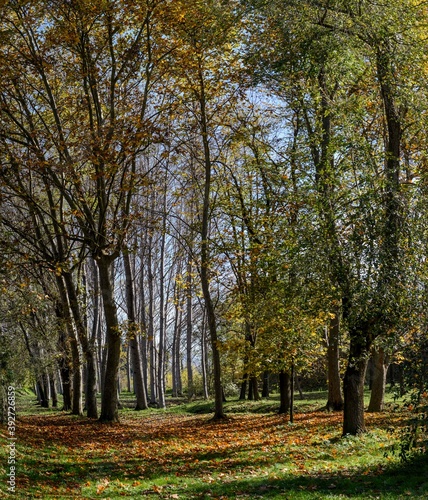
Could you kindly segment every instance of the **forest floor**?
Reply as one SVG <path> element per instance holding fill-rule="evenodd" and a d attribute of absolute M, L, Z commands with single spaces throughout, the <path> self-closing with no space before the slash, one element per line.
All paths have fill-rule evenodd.
<path fill-rule="evenodd" d="M 427 455 L 403 464 L 392 450 L 399 440 L 399 430 L 406 421 L 406 413 L 402 406 L 391 403 L 384 413 L 366 415 L 368 433 L 360 437 L 341 437 L 341 414 L 322 412 L 316 395 L 296 402 L 297 409 L 293 424 L 289 423 L 288 416 L 275 414 L 275 401 L 247 402 L 233 401 L 225 405 L 229 419 L 218 422 L 210 421 L 211 402 L 175 403 L 166 410 L 152 409 L 138 413 L 129 408 L 120 411 L 120 424 L 102 424 L 84 417 L 78 417 L 53 409 L 42 409 L 34 405 L 34 395 L 25 394 L 18 397 L 16 432 L 17 465 L 15 498 L 69 499 L 127 498 L 190 499 L 287 499 L 294 500 L 322 498 L 387 499 L 428 498 L 428 464 Z M 2 444 L 0 451 L 0 498 L 6 498 L 7 449 L 5 427 L 1 427 Z"/>

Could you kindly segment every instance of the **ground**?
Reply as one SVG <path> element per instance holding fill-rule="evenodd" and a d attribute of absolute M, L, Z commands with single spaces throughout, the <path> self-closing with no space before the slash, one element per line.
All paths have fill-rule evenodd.
<path fill-rule="evenodd" d="M 341 414 L 322 411 L 314 403 L 299 407 L 292 425 L 288 421 L 288 416 L 280 416 L 273 411 L 272 403 L 233 403 L 226 405 L 229 417 L 226 421 L 212 422 L 209 417 L 210 403 L 172 406 L 168 409 L 137 412 L 128 409 L 122 410 L 120 424 L 106 424 L 54 410 L 33 409 L 22 413 L 17 422 L 17 485 L 15 498 L 63 499 L 68 498 L 131 498 L 194 499 L 198 498 L 233 499 L 380 498 L 390 499 L 409 498 L 428 498 L 428 464 L 425 456 L 408 464 L 402 464 L 393 449 L 399 438 L 399 429 L 403 421 L 403 411 L 393 404 L 385 413 L 367 415 L 368 433 L 361 437 L 341 437 Z M 6 447 L 2 445 L 0 467 L 4 489 L 7 464 Z M 2 427 L 3 438 L 7 434 Z"/>

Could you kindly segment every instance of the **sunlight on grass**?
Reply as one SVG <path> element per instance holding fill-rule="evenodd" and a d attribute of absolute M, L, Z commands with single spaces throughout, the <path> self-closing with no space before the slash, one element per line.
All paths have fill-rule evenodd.
<path fill-rule="evenodd" d="M 173 406 L 169 409 L 138 412 L 127 409 L 121 410 L 121 423 L 106 425 L 84 418 L 76 418 L 59 411 L 41 410 L 31 406 L 31 397 L 24 395 L 20 402 L 23 409 L 18 422 L 18 498 L 135 498 L 139 497 L 172 499 L 213 498 L 223 499 L 242 498 L 298 499 L 313 498 L 428 498 L 427 466 L 424 460 L 411 467 L 403 466 L 390 451 L 399 436 L 394 430 L 404 415 L 396 410 L 367 416 L 369 432 L 361 437 L 341 437 L 341 415 L 319 411 L 321 399 L 312 399 L 310 407 L 297 404 L 295 423 L 289 424 L 287 417 L 278 415 L 269 409 L 275 406 L 275 401 L 244 402 L 230 401 L 226 406 L 230 419 L 221 423 L 209 422 L 210 402 L 196 402 Z M 4 447 L 0 456 L 4 478 L 6 458 Z"/>

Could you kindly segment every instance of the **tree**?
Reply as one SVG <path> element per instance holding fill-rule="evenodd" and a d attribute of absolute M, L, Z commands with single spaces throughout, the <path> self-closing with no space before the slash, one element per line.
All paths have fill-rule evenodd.
<path fill-rule="evenodd" d="M 400 168 L 401 136 L 404 128 L 406 67 L 405 62 L 413 35 L 415 7 L 396 2 L 385 7 L 363 2 L 354 3 L 309 1 L 302 4 L 291 3 L 287 17 L 278 16 L 277 4 L 264 5 L 271 15 L 267 20 L 273 24 L 276 46 L 266 50 L 275 57 L 268 76 L 286 75 L 291 80 L 275 79 L 273 83 L 292 105 L 298 101 L 303 109 L 306 139 L 305 147 L 312 159 L 317 193 L 317 220 L 324 263 L 320 262 L 330 287 L 334 315 L 338 318 L 337 307 L 341 308 L 342 324 L 349 330 L 350 350 L 344 381 L 344 434 L 357 434 L 365 431 L 363 392 L 366 365 L 371 346 L 375 338 L 394 329 L 400 316 L 400 307 L 404 281 L 402 245 L 402 223 L 404 213 L 400 198 Z M 353 177 L 359 198 L 354 202 L 350 193 Z M 373 100 L 382 104 L 383 118 L 372 104 Z M 346 107 L 343 98 L 347 93 L 354 107 Z M 303 11 L 308 23 L 297 22 Z M 291 45 L 294 51 L 274 53 Z M 367 204 L 369 200 L 378 209 L 374 213 Z M 354 130 L 362 130 L 361 139 L 355 136 Z M 358 215 L 364 224 L 357 223 Z M 387 126 L 382 128 L 382 118 Z M 340 73 L 337 65 L 340 60 Z"/>
<path fill-rule="evenodd" d="M 214 303 L 211 287 L 212 263 L 210 236 L 212 182 L 212 176 L 218 152 L 215 146 L 218 135 L 216 131 L 233 98 L 236 75 L 232 74 L 238 59 L 232 49 L 234 25 L 237 20 L 233 12 L 233 5 L 226 5 L 216 1 L 206 3 L 200 2 L 193 3 L 177 2 L 174 11 L 177 22 L 173 25 L 174 35 L 180 38 L 180 46 L 174 55 L 177 66 L 175 81 L 179 89 L 180 97 L 190 108 L 197 126 L 198 145 L 202 150 L 202 155 L 192 152 L 202 171 L 201 196 L 200 249 L 199 271 L 205 306 L 208 329 L 210 335 L 214 378 L 215 406 L 214 419 L 224 419 L 223 404 L 223 394 L 218 329 Z M 231 82 L 225 99 L 226 89 L 222 88 L 229 78 Z"/>
<path fill-rule="evenodd" d="M 154 124 L 157 114 L 148 117 L 149 97 L 156 61 L 161 61 L 165 45 L 153 41 L 158 3 L 152 2 L 131 7 L 126 1 L 96 2 L 90 5 L 57 1 L 47 4 L 43 1 L 24 5 L 12 3 L 5 8 L 2 23 L 12 33 L 9 42 L 3 44 L 2 65 L 5 77 L 2 138 L 9 155 L 12 148 L 15 160 L 28 166 L 35 178 L 45 179 L 60 192 L 70 219 L 64 232 L 68 237 L 84 243 L 97 263 L 106 325 L 107 355 L 100 420 L 117 421 L 117 378 L 121 346 L 121 337 L 115 301 L 111 267 L 122 251 L 131 219 L 131 200 L 141 180 L 137 171 L 140 159 L 148 145 L 156 140 Z"/>

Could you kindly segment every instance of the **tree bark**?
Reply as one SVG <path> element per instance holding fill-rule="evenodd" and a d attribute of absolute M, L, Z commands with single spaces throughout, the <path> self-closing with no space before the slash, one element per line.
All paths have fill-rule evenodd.
<path fill-rule="evenodd" d="M 214 385 L 215 409 L 213 419 L 221 419 L 225 418 L 223 406 L 223 393 L 219 344 L 214 306 L 211 296 L 209 270 L 210 266 L 209 237 L 210 204 L 211 186 L 211 171 L 212 167 L 210 149 L 208 138 L 209 133 L 208 128 L 208 122 L 206 106 L 205 85 L 201 59 L 199 59 L 198 64 L 200 117 L 200 124 L 204 155 L 204 165 L 205 171 L 202 210 L 201 241 L 201 259 L 200 272 L 201 284 L 205 305 L 208 329 L 210 336 L 214 377 Z"/>
<path fill-rule="evenodd" d="M 343 435 L 356 435 L 364 433 L 366 430 L 364 418 L 364 386 L 367 364 L 369 356 L 371 343 L 371 337 L 367 330 L 368 326 L 366 325 L 360 327 L 354 327 L 350 332 L 351 341 L 347 367 L 345 372 L 343 389 L 344 393 Z"/>
<path fill-rule="evenodd" d="M 330 321 L 328 332 L 327 360 L 328 364 L 328 400 L 325 408 L 329 411 L 343 411 L 343 400 L 341 388 L 341 384 L 339 359 L 340 317 L 340 313 L 338 307 L 334 313 L 334 317 Z"/>
<path fill-rule="evenodd" d="M 127 352 L 126 372 L 127 376 L 127 389 L 128 393 L 134 392 L 135 395 L 135 380 L 134 375 L 131 364 L 131 350 L 130 345 L 128 345 Z M 132 379 L 133 383 L 131 385 L 131 381 Z"/>
<path fill-rule="evenodd" d="M 140 349 L 142 360 L 142 367 L 143 381 L 145 389 L 146 397 L 147 399 L 148 391 L 148 386 L 147 373 L 148 369 L 147 354 L 148 351 L 147 346 L 147 334 L 148 336 L 147 327 L 146 302 L 145 287 L 145 279 L 144 266 L 142 265 L 140 270 L 141 274 L 140 281 L 140 290 L 139 294 L 140 300 L 140 314 L 139 318 L 141 326 L 142 334 L 140 340 Z M 144 256 L 142 254 L 142 259 Z"/>
<path fill-rule="evenodd" d="M 193 336 L 192 313 L 192 264 L 189 255 L 187 266 L 186 291 L 186 357 L 187 379 L 187 396 L 190 401 L 194 395 L 193 371 L 192 362 L 192 344 Z"/>
<path fill-rule="evenodd" d="M 72 405 L 71 410 L 72 414 L 77 415 L 83 415 L 83 400 L 82 396 L 83 388 L 82 369 L 82 365 L 78 346 L 78 342 L 72 325 L 68 324 L 67 326 L 69 330 L 70 341 L 72 360 L 72 364 L 73 368 L 72 373 Z"/>
<path fill-rule="evenodd" d="M 119 420 L 118 413 L 118 380 L 121 346 L 121 342 L 119 325 L 117 315 L 117 310 L 114 298 L 114 291 L 113 280 L 111 274 L 111 269 L 112 259 L 101 254 L 96 257 L 99 274 L 101 292 L 103 300 L 103 304 L 106 326 L 106 341 L 108 346 L 104 382 L 104 388 L 101 401 L 101 412 L 99 420 L 102 422 L 116 422 Z"/>
<path fill-rule="evenodd" d="M 134 283 L 130 258 L 129 253 L 124 250 L 123 255 L 126 285 L 126 298 L 128 322 L 129 334 L 130 356 L 134 374 L 134 390 L 136 397 L 136 403 L 135 410 L 143 410 L 148 408 L 147 397 L 144 381 L 143 372 L 141 350 L 138 335 L 139 333 L 136 321 Z"/>
<path fill-rule="evenodd" d="M 71 302 L 73 299 L 69 296 L 63 276 L 57 276 L 56 282 L 60 298 L 60 303 L 57 304 L 56 312 L 58 317 L 62 319 L 65 323 L 70 341 L 71 354 L 72 360 L 72 414 L 79 415 L 83 415 L 83 402 L 82 395 L 83 389 L 82 366 L 78 344 L 78 339 L 76 334 L 77 327 L 71 315 Z"/>
<path fill-rule="evenodd" d="M 208 369 L 207 343 L 206 336 L 206 314 L 204 309 L 203 316 L 201 328 L 201 368 L 202 374 L 203 392 L 203 396 L 205 400 L 209 398 L 208 381 L 208 377 L 207 373 Z"/>
<path fill-rule="evenodd" d="M 54 373 L 52 371 L 49 375 L 50 390 L 51 394 L 52 402 L 52 406 L 53 408 L 57 408 L 58 404 L 58 396 L 56 386 Z"/>
<path fill-rule="evenodd" d="M 249 381 L 248 368 L 248 357 L 247 353 L 244 354 L 243 365 L 243 372 L 241 384 L 239 400 L 244 400 L 246 399 L 247 391 L 247 386 Z"/>
<path fill-rule="evenodd" d="M 258 381 L 256 376 L 251 376 L 249 380 L 249 389 L 248 400 L 252 400 L 256 401 L 260 400 L 260 397 L 258 387 Z"/>
<path fill-rule="evenodd" d="M 268 371 L 264 371 L 263 374 L 263 379 L 262 394 L 262 398 L 269 398 L 270 393 L 269 382 L 269 377 L 270 379 L 269 373 Z"/>
<path fill-rule="evenodd" d="M 60 368 L 60 373 L 62 385 L 63 406 L 62 409 L 64 411 L 70 411 L 71 409 L 72 396 L 71 387 L 71 382 L 70 378 L 71 378 L 70 368 L 67 366 Z"/>
<path fill-rule="evenodd" d="M 241 384 L 239 400 L 246 400 L 247 388 L 248 379 L 247 374 L 244 374 Z"/>
<path fill-rule="evenodd" d="M 384 400 L 386 384 L 386 377 L 390 361 L 389 357 L 386 353 L 384 347 L 379 347 L 372 350 L 373 374 L 370 402 L 367 411 L 370 412 L 379 412 L 384 410 Z"/>
<path fill-rule="evenodd" d="M 149 239 L 147 263 L 148 273 L 149 302 L 148 307 L 148 340 L 147 340 L 150 359 L 149 366 L 149 374 L 150 396 L 149 401 L 151 405 L 156 404 L 157 400 L 156 373 L 156 355 L 155 350 L 154 327 L 154 282 L 152 262 L 153 242 L 153 237 L 150 233 Z M 152 200 L 152 207 L 154 210 L 154 200 Z"/>
<path fill-rule="evenodd" d="M 50 391 L 50 379 L 48 373 L 44 371 L 41 376 L 41 383 L 42 383 L 45 396 L 45 400 L 46 408 L 49 408 L 51 396 Z"/>
<path fill-rule="evenodd" d="M 68 303 L 70 308 L 80 343 L 86 363 L 86 382 L 85 386 L 86 404 L 86 409 L 88 418 L 98 418 L 96 380 L 96 363 L 94 347 L 88 339 L 88 333 L 83 320 L 76 291 L 76 287 L 71 273 L 65 272 L 63 275 L 66 291 L 62 292 L 62 295 L 66 293 L 68 300 L 64 296 L 64 300 Z M 62 277 L 58 277 L 57 282 L 62 281 Z M 58 287 L 62 286 L 60 282 Z"/>
<path fill-rule="evenodd" d="M 172 393 L 174 397 L 180 396 L 182 392 L 181 375 L 180 351 L 181 341 L 181 329 L 182 313 L 177 292 L 177 287 L 175 283 L 174 288 L 175 305 L 174 312 L 174 328 L 173 335 L 172 358 Z"/>
<path fill-rule="evenodd" d="M 37 391 L 38 398 L 40 406 L 44 408 L 49 408 L 49 401 L 48 397 L 46 393 L 45 387 L 43 382 L 43 378 L 40 376 L 37 381 L 36 383 Z"/>
<path fill-rule="evenodd" d="M 157 376 L 158 384 L 158 404 L 160 408 L 166 408 L 165 391 L 165 362 L 166 328 L 165 299 L 165 274 L 164 270 L 165 264 L 165 260 L 166 216 L 164 212 L 163 216 L 162 233 L 161 238 L 159 280 L 159 333 L 158 356 Z M 166 210 L 166 187 L 165 191 L 163 203 L 164 210 Z"/>
<path fill-rule="evenodd" d="M 62 411 L 70 411 L 71 409 L 72 394 L 71 389 L 71 373 L 69 363 L 68 350 L 69 352 L 69 346 L 66 340 L 66 335 L 62 330 L 59 335 L 58 341 L 58 345 L 60 350 L 61 356 L 58 361 L 58 366 L 61 380 L 63 401 Z"/>

